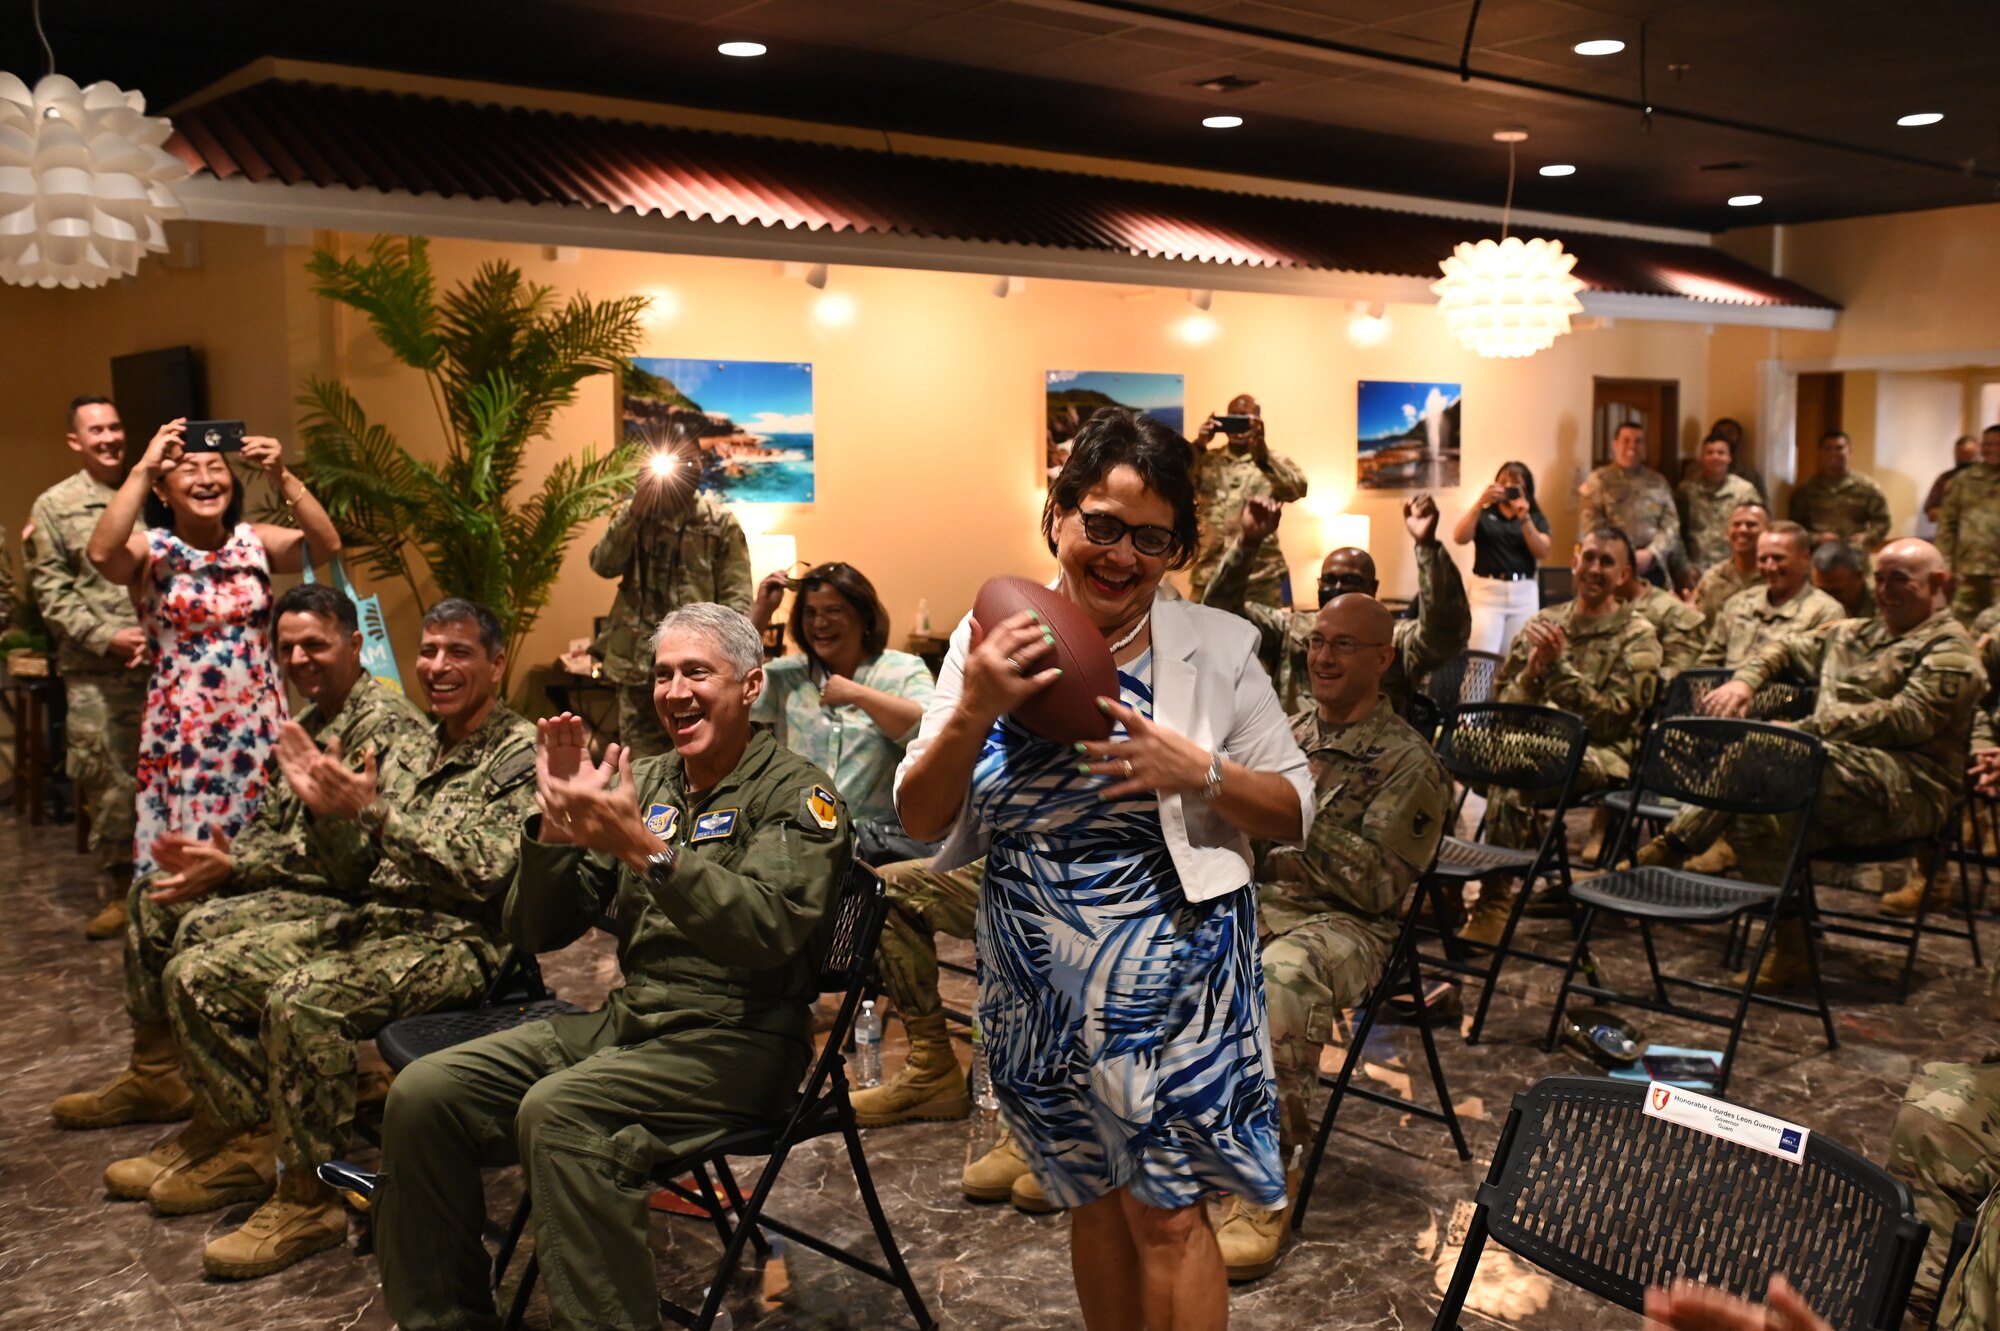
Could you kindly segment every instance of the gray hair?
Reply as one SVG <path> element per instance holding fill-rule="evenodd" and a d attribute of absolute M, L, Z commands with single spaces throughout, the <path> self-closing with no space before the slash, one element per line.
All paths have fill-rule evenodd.
<path fill-rule="evenodd" d="M 1820 573 L 1831 573 L 1837 570 L 1846 569 L 1860 574 L 1866 571 L 1861 552 L 1844 541 L 1831 541 L 1819 545 L 1812 553 L 1812 564 Z"/>
<path fill-rule="evenodd" d="M 735 609 L 711 602 L 699 602 L 675 608 L 662 619 L 651 639 L 652 648 L 656 653 L 662 640 L 671 632 L 692 631 L 704 634 L 717 646 L 738 677 L 746 676 L 763 665 L 763 639 L 746 615 Z"/>

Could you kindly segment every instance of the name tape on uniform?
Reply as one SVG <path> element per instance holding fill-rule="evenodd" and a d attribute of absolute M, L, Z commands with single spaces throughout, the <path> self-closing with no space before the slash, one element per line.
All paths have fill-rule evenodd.
<path fill-rule="evenodd" d="M 1645 1114 L 1770 1154 L 1795 1164 L 1801 1163 L 1811 1130 L 1724 1101 L 1655 1081 L 1649 1083 L 1644 1109 Z"/>

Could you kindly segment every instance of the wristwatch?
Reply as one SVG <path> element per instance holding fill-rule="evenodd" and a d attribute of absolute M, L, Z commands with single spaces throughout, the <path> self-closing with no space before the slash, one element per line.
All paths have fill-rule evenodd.
<path fill-rule="evenodd" d="M 1219 750 L 1212 752 L 1211 761 L 1204 778 L 1204 784 L 1200 792 L 1201 799 L 1213 801 L 1222 792 L 1223 780 L 1222 759 Z"/>
<path fill-rule="evenodd" d="M 651 854 L 647 858 L 646 878 L 654 886 L 663 886 L 673 874 L 679 850 L 675 844 L 669 842 L 664 850 Z"/>

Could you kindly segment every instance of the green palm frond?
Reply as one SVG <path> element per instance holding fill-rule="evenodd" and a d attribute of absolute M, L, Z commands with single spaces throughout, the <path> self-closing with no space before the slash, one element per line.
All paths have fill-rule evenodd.
<path fill-rule="evenodd" d="M 364 258 L 339 258 L 325 250 L 315 251 L 307 270 L 319 281 L 314 292 L 366 313 L 382 344 L 404 364 L 429 372 L 436 369 L 443 354 L 426 240 L 421 237 L 378 237 Z"/>

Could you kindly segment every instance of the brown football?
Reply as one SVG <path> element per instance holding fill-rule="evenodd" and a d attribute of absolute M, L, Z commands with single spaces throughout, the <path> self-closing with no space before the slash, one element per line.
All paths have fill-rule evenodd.
<path fill-rule="evenodd" d="M 1035 734 L 1060 743 L 1104 740 L 1111 734 L 1112 720 L 1095 704 L 1098 697 L 1118 698 L 1117 670 L 1102 634 L 1075 604 L 1056 591 L 1025 578 L 996 577 L 984 582 L 975 599 L 973 619 L 986 632 L 1023 611 L 1034 610 L 1055 638 L 1052 661 L 1044 657 L 1040 668 L 1061 667 L 1063 676 L 1014 710 L 1013 718 Z"/>

